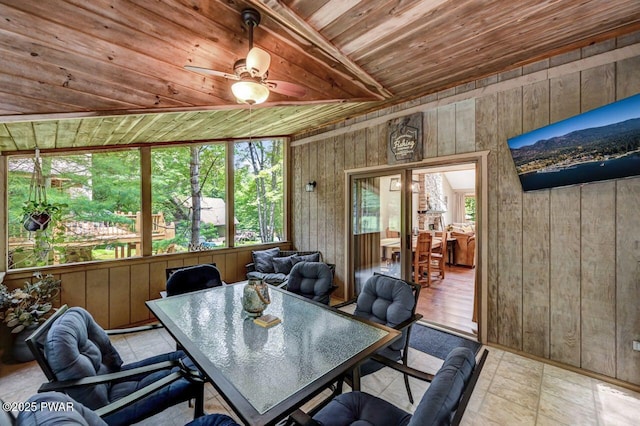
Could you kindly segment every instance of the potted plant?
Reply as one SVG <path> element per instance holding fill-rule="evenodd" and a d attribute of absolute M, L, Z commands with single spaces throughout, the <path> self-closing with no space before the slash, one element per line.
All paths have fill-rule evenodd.
<path fill-rule="evenodd" d="M 60 218 L 62 208 L 66 205 L 55 203 L 51 203 L 47 201 L 45 181 L 40 163 L 39 155 L 37 154 L 33 161 L 33 172 L 30 185 L 29 198 L 23 205 L 22 209 L 23 217 L 23 225 L 26 230 L 33 232 L 46 230 L 50 223 Z"/>
<path fill-rule="evenodd" d="M 15 342 L 13 348 L 13 356 L 16 361 L 22 362 L 31 360 L 31 354 L 24 344 L 24 339 L 42 322 L 53 313 L 52 307 L 53 300 L 60 293 L 61 281 L 50 274 L 44 275 L 38 271 L 32 275 L 37 279 L 32 282 L 26 281 L 23 287 L 10 290 L 4 285 L 0 283 L 0 319 L 15 337 Z"/>
<path fill-rule="evenodd" d="M 55 203 L 50 203 L 45 200 L 43 201 L 29 200 L 24 203 L 22 208 L 23 216 L 23 225 L 27 231 L 44 231 L 52 221 L 60 220 L 61 216 L 61 212 L 64 205 Z"/>

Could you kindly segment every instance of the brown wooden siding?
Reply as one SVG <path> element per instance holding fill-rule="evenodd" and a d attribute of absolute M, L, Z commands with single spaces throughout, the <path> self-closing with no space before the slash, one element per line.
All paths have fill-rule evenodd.
<path fill-rule="evenodd" d="M 421 99 L 424 118 L 424 154 L 429 158 L 468 152 L 488 150 L 488 196 L 484 201 L 488 214 L 486 263 L 487 275 L 488 308 L 486 341 L 638 385 L 640 381 L 640 353 L 631 350 L 640 326 L 640 311 L 637 307 L 640 279 L 640 177 L 523 193 L 507 145 L 507 139 L 640 92 L 640 55 L 620 60 L 615 49 L 629 44 L 624 39 L 601 43 L 596 50 L 585 48 L 438 94 Z M 326 129 L 326 138 L 317 132 L 292 143 L 295 175 L 292 186 L 301 188 L 312 163 L 328 171 L 318 181 L 318 187 L 332 187 L 331 198 L 318 191 L 313 204 L 305 200 L 306 193 L 294 192 L 293 224 L 304 235 L 295 235 L 293 243 L 299 250 L 322 250 L 327 261 L 337 264 L 337 283 L 344 288 L 347 281 L 342 240 L 329 238 L 329 229 L 343 234 L 347 213 L 339 206 L 345 206 L 345 190 L 330 176 L 329 169 L 342 181 L 345 170 L 386 164 L 385 119 L 396 118 L 404 109 L 407 115 L 417 111 L 415 103 L 385 110 Z M 328 234 L 325 238 L 308 238 L 310 229 Z"/>
<path fill-rule="evenodd" d="M 82 265 L 70 265 L 47 268 L 44 272 L 51 273 L 62 280 L 62 288 L 58 303 L 86 308 L 103 328 L 113 328 L 122 327 L 155 319 L 145 305 L 145 301 L 160 298 L 160 291 L 165 289 L 166 278 L 165 268 L 185 266 L 215 262 L 224 281 L 230 283 L 245 280 L 245 265 L 252 261 L 251 252 L 255 247 L 240 248 L 159 256 L 102 262 Z M 4 283 L 10 288 L 22 286 L 25 280 L 31 280 L 31 272 L 13 271 L 5 278 Z M 290 244 L 281 244 L 281 249 L 291 249 Z"/>

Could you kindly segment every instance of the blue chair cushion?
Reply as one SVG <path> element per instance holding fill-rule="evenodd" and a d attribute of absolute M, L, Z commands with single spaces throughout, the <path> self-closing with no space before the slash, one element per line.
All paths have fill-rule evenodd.
<path fill-rule="evenodd" d="M 240 426 L 232 418 L 227 415 L 219 414 L 212 414 L 210 415 L 202 416 L 186 424 L 185 426 Z"/>
<path fill-rule="evenodd" d="M 47 426 L 78 425 L 89 426 L 105 426 L 108 424 L 91 410 L 86 407 L 65 394 L 57 392 L 47 392 L 34 395 L 27 400 L 27 404 L 36 403 L 37 410 L 29 411 L 24 410 L 19 413 L 16 424 L 19 426 L 34 426 L 32 425 Z"/>
<path fill-rule="evenodd" d="M 369 394 L 358 392 L 353 392 L 342 394 L 335 398 L 312 418 L 324 426 L 370 425 L 381 426 L 407 425 L 412 426 L 434 426 L 449 425 L 454 415 L 464 391 L 470 380 L 475 366 L 475 354 L 468 348 L 460 347 L 452 350 L 426 391 L 412 416 L 388 402 Z"/>
<path fill-rule="evenodd" d="M 45 341 L 45 355 L 58 381 L 77 379 L 131 369 L 152 364 L 158 362 L 183 358 L 184 364 L 189 368 L 195 369 L 194 365 L 181 350 L 125 365 L 103 329 L 96 323 L 88 312 L 81 308 L 75 307 L 69 309 L 51 326 Z M 105 418 L 106 422 L 111 425 L 126 425 L 160 412 L 179 401 L 185 401 L 195 396 L 197 387 L 183 377 L 127 407 Z M 179 367 L 175 367 L 171 370 L 162 370 L 144 375 L 138 375 L 123 381 L 69 389 L 65 392 L 75 400 L 94 410 L 117 400 L 175 371 L 179 371 Z"/>
<path fill-rule="evenodd" d="M 189 267 L 183 268 L 176 271 L 168 278 L 166 285 L 167 295 L 171 296 L 223 285 L 219 271 L 215 266 L 206 264 Z"/>
<path fill-rule="evenodd" d="M 294 264 L 293 259 L 293 254 L 292 256 L 280 257 L 274 257 L 272 260 L 275 273 L 278 273 L 288 275 L 290 272 Z"/>
<path fill-rule="evenodd" d="M 258 251 L 253 251 L 252 254 L 253 259 L 255 268 L 256 271 L 264 273 L 275 273 L 272 260 L 280 251 L 280 247 L 274 247 L 274 248 Z"/>
<path fill-rule="evenodd" d="M 109 425 L 126 425 L 131 423 L 131 419 L 141 419 L 160 412 L 177 401 L 185 401 L 195 396 L 190 382 L 184 378 L 175 381 L 137 402 L 104 418 Z M 175 367 L 171 370 L 161 370 L 145 375 L 134 377 L 138 379 L 115 383 L 110 388 L 109 397 L 111 401 L 115 401 L 132 393 L 174 372 L 179 371 L 179 367 Z M 160 362 L 182 359 L 184 364 L 187 368 L 195 370 L 195 365 L 181 350 L 156 356 L 133 363 L 124 365 L 121 370 L 128 370 Z"/>
<path fill-rule="evenodd" d="M 339 395 L 335 398 L 324 407 L 313 418 L 316 422 L 326 426 L 365 426 L 369 425 L 392 426 L 403 426 L 408 424 L 412 415 L 375 396 L 360 392 L 350 392 Z"/>
<path fill-rule="evenodd" d="M 296 254 L 292 256 L 292 262 L 295 266 L 296 263 L 303 262 L 320 262 L 320 254 L 321 253 L 317 252 L 316 253 L 306 254 L 304 255 Z"/>
<path fill-rule="evenodd" d="M 288 280 L 288 275 L 281 273 L 265 273 L 254 271 L 250 271 L 252 272 L 247 273 L 247 279 L 257 279 L 262 280 L 270 284 L 275 285 L 279 285 L 283 283 Z"/>
<path fill-rule="evenodd" d="M 463 393 L 471 377 L 476 363 L 473 351 L 465 347 L 458 347 L 451 351 L 440 369 L 435 376 L 414 413 L 409 425 L 414 426 L 446 425 L 450 424 Z"/>
<path fill-rule="evenodd" d="M 299 262 L 294 265 L 289 275 L 287 286 L 287 290 L 312 300 L 328 305 L 330 301 L 330 294 L 332 290 L 333 280 L 333 275 L 330 268 L 327 264 L 320 262 Z"/>
<path fill-rule="evenodd" d="M 389 326 L 394 327 L 411 318 L 415 302 L 415 298 L 411 287 L 403 281 L 386 276 L 374 275 L 368 279 L 358 297 L 354 314 L 371 321 Z M 406 329 L 402 337 L 387 347 L 388 350 L 381 354 L 393 359 L 399 359 L 399 354 L 392 353 L 402 351 L 406 340 Z"/>
<path fill-rule="evenodd" d="M 46 358 L 55 376 L 58 381 L 68 380 L 116 372 L 120 370 L 123 362 L 104 330 L 96 323 L 88 312 L 81 308 L 74 307 L 67 310 L 51 327 L 45 340 L 44 350 Z M 71 397 L 92 409 L 102 407 L 110 402 L 108 384 L 101 384 L 91 387 L 85 387 L 81 389 L 71 389 L 67 392 Z"/>

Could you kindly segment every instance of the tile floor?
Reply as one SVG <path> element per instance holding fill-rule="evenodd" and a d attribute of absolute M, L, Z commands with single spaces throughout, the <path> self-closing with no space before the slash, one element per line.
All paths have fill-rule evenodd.
<path fill-rule="evenodd" d="M 640 393 L 635 392 L 575 373 L 493 348 L 488 348 L 489 356 L 463 419 L 462 425 L 640 425 Z M 36 392 L 45 377 L 35 362 L 22 364 L 6 365 L 0 364 L 0 397 L 5 401 L 23 401 Z M 161 329 L 124 336 L 113 336 L 112 340 L 126 363 L 155 354 L 174 350 L 175 344 L 167 332 Z M 409 404 L 401 374 L 389 369 L 384 369 L 372 375 L 364 377 L 362 381 L 363 390 L 385 399 L 408 411 L 413 411 L 416 407 Z M 185 402 L 141 423 L 145 425 L 183 425 L 191 419 L 192 410 Z M 409 364 L 414 367 L 426 371 L 436 371 L 443 361 L 412 349 Z M 208 413 L 223 412 L 233 414 L 226 403 L 211 386 L 207 384 L 205 409 Z M 412 379 L 412 389 L 417 402 L 427 388 L 428 384 Z"/>

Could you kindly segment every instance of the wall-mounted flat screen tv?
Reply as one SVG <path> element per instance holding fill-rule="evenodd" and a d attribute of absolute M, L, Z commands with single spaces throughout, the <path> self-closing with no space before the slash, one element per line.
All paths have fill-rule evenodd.
<path fill-rule="evenodd" d="M 524 191 L 529 191 L 640 175 L 640 94 L 639 94 L 510 139 L 508 144 Z"/>

